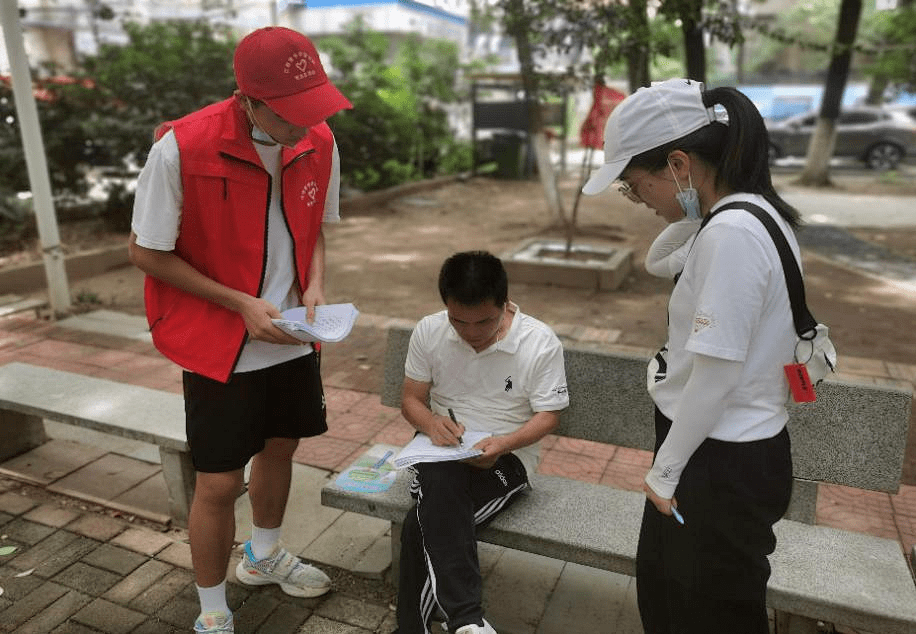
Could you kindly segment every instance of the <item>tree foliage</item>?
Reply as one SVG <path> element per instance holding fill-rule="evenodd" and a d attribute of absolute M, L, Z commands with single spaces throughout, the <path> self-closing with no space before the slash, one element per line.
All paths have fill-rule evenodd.
<path fill-rule="evenodd" d="M 319 47 L 328 53 L 334 70 L 339 77 L 334 83 L 354 105 L 353 110 L 340 112 L 330 122 L 340 149 L 342 176 L 350 185 L 360 189 L 377 189 L 448 171 L 469 169 L 469 149 L 456 143 L 450 130 L 444 105 L 457 101 L 456 77 L 460 68 L 457 47 L 452 43 L 409 36 L 394 48 L 388 36 L 367 29 L 362 19 L 358 18 L 349 24 L 345 35 L 320 38 Z"/>

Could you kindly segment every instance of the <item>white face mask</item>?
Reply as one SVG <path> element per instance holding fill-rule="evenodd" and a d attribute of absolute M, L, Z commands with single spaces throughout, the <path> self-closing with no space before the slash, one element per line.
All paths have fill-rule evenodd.
<path fill-rule="evenodd" d="M 270 146 L 277 145 L 277 143 L 274 139 L 255 124 L 252 125 L 251 137 L 254 142 Z"/>
<path fill-rule="evenodd" d="M 688 172 L 688 189 L 682 189 L 672 167 L 669 160 L 668 165 L 671 171 L 679 191 L 675 197 L 688 219 L 694 220 L 698 220 L 702 218 L 699 199 L 697 190 L 692 185 L 692 178 Z"/>

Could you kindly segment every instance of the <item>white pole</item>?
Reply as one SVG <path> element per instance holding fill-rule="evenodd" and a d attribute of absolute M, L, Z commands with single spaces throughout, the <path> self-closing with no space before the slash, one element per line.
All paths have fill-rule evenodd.
<path fill-rule="evenodd" d="M 50 305 L 55 316 L 66 313 L 71 305 L 66 274 L 51 191 L 49 176 L 35 100 L 32 90 L 32 81 L 25 52 L 17 2 L 10 0 L 0 0 L 0 15 L 9 63 L 11 68 L 13 93 L 22 140 L 45 268 Z"/>

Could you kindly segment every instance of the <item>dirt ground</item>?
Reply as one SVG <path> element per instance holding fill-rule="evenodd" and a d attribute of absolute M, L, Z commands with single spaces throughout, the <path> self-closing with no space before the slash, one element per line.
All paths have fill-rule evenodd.
<path fill-rule="evenodd" d="M 549 237 L 565 239 L 561 223 L 550 217 L 538 182 L 476 178 L 450 183 L 373 206 L 344 202 L 341 223 L 327 228 L 327 301 L 352 302 L 363 312 L 415 320 L 441 307 L 435 280 L 441 260 L 457 250 L 486 249 L 500 256 L 513 251 L 526 239 Z M 641 265 L 648 246 L 664 225 L 647 207 L 634 205 L 612 191 L 599 196 L 580 198 L 575 244 L 627 246 L 633 249 L 633 271 L 617 291 L 592 291 L 531 284 L 512 284 L 509 293 L 523 310 L 553 324 L 573 324 L 621 331 L 619 343 L 653 348 L 663 344 L 666 325 L 666 305 L 672 282 L 649 276 Z M 913 364 L 916 347 L 916 303 L 912 293 L 805 252 L 804 263 L 809 305 L 816 318 L 830 326 L 839 354 Z M 105 307 L 142 315 L 142 276 L 129 266 L 97 277 L 70 283 L 73 294 L 85 308 Z M 855 235 L 916 259 L 916 227 L 907 229 L 855 229 Z M 872 177 L 851 177 L 836 184 L 850 193 L 916 194 L 914 183 L 887 185 Z M 62 240 L 97 247 L 106 242 L 125 240 L 125 236 L 95 233 L 87 241 L 85 228 L 61 226 Z M 573 208 L 577 179 L 572 175 L 561 182 L 565 208 Z M 788 187 L 788 176 L 779 186 Z"/>

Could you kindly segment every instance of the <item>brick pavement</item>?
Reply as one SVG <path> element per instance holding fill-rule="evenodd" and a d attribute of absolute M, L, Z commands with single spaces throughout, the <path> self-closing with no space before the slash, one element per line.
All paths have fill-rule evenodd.
<path fill-rule="evenodd" d="M 154 508 L 164 491 L 143 489 L 141 496 L 106 500 L 104 492 L 81 496 L 80 491 L 68 490 L 69 494 L 116 509 L 103 512 L 93 504 L 61 505 L 39 499 L 68 473 L 64 468 L 59 476 L 47 478 L 44 490 L 5 478 L 0 481 L 0 545 L 14 544 L 21 548 L 13 557 L 0 557 L 0 584 L 6 591 L 0 598 L 0 631 L 33 632 L 169 632 L 194 620 L 197 608 L 190 572 L 189 553 L 182 533 L 132 525 L 125 519 L 139 499 Z M 388 317 L 364 315 L 345 342 L 325 346 L 322 363 L 329 410 L 329 433 L 303 441 L 295 460 L 328 471 L 339 471 L 374 443 L 404 444 L 413 432 L 397 411 L 381 405 L 378 396 Z M 27 316 L 17 315 L 0 319 L 0 364 L 16 360 L 174 392 L 181 392 L 180 371 L 157 353 L 149 342 L 75 330 Z M 383 583 L 357 580 L 342 569 L 333 573 L 371 596 L 366 610 L 364 597 L 339 592 L 323 599 L 290 602 L 281 592 L 269 589 L 252 594 L 246 587 L 233 584 L 230 599 L 245 632 L 387 632 L 391 626 Z M 903 485 L 899 494 L 891 495 L 824 485 L 818 499 L 818 523 L 899 540 L 907 556 L 916 542 L 916 486 Z M 540 471 L 638 491 L 652 457 L 646 452 L 554 437 L 545 440 Z M 844 376 L 858 380 L 916 382 L 916 367 L 844 357 Z M 617 333 L 552 323 L 564 340 L 613 346 Z M 150 512 L 148 517 L 163 519 L 164 500 L 159 500 L 160 513 Z M 14 576 L 33 567 L 35 572 L 23 577 Z M 158 475 L 152 472 L 143 482 L 150 482 Z"/>

